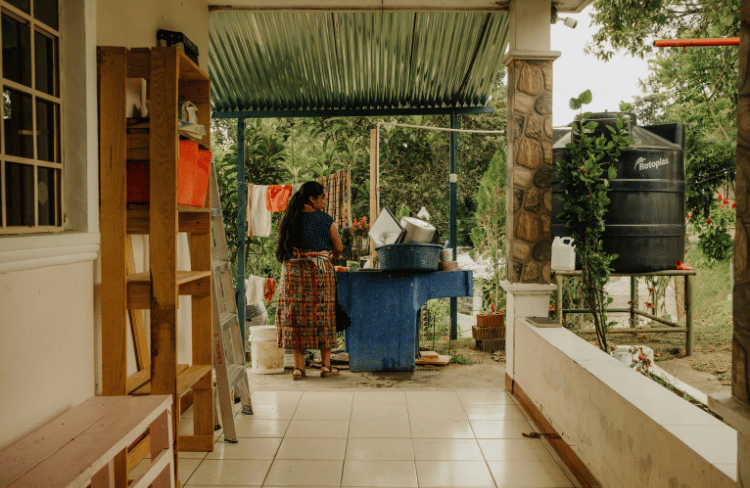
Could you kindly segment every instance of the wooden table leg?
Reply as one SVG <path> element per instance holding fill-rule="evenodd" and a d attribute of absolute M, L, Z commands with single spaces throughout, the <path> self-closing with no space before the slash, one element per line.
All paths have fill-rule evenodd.
<path fill-rule="evenodd" d="M 686 334 L 686 355 L 689 356 L 693 354 L 694 338 L 694 275 L 685 275 L 685 302 L 686 324 L 687 331 Z"/>

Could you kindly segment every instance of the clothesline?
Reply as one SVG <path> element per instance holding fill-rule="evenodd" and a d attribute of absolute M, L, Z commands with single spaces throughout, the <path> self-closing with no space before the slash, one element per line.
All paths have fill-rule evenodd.
<path fill-rule="evenodd" d="M 409 124 L 386 122 L 377 122 L 378 128 L 382 125 L 405 127 L 422 129 L 443 131 L 450 132 L 472 133 L 487 134 L 500 134 L 504 135 L 506 132 L 505 130 L 499 131 L 484 130 L 462 129 L 456 129 L 446 128 L 427 126 L 421 126 Z"/>

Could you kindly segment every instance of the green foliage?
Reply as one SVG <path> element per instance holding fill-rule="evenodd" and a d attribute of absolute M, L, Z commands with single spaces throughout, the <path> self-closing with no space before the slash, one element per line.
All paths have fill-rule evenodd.
<path fill-rule="evenodd" d="M 728 200 L 722 200 L 720 205 L 712 206 L 707 217 L 703 219 L 704 213 L 701 217 L 693 216 L 688 220 L 688 227 L 699 236 L 698 247 L 709 262 L 716 261 L 724 261 L 729 259 L 732 255 L 734 248 L 734 243 L 729 233 L 730 228 L 734 227 L 736 217 L 736 213 L 735 209 L 728 205 Z"/>
<path fill-rule="evenodd" d="M 504 256 L 505 250 L 506 205 L 507 163 L 505 152 L 499 150 L 492 159 L 487 170 L 483 176 L 477 194 L 477 210 L 475 214 L 477 225 L 471 234 L 471 238 L 477 251 L 483 256 L 489 257 L 493 268 L 493 276 L 485 285 L 482 310 L 487 312 L 502 310 L 505 304 L 505 292 L 499 285 L 505 276 Z"/>
<path fill-rule="evenodd" d="M 604 217 L 610 200 L 607 195 L 610 182 L 618 176 L 614 164 L 622 149 L 633 143 L 626 134 L 622 117 L 619 116 L 615 127 L 609 126 L 599 129 L 599 123 L 585 120 L 591 116 L 585 112 L 573 125 L 573 141 L 566 145 L 566 157 L 557 166 L 563 211 L 557 216 L 569 230 L 575 242 L 575 252 L 580 257 L 582 265 L 583 301 L 592 314 L 599 344 L 602 350 L 608 352 L 606 333 L 613 323 L 607 321 L 606 308 L 613 299 L 604 295 L 604 286 L 609 280 L 612 261 L 618 256 L 605 253 L 602 248 L 602 235 L 604 231 Z M 591 96 L 584 91 L 572 105 L 581 107 Z"/>

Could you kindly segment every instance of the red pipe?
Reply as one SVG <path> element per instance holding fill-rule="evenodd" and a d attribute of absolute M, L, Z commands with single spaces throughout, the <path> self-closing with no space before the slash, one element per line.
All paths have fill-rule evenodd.
<path fill-rule="evenodd" d="M 716 46 L 739 45 L 739 37 L 733 38 L 717 38 L 695 39 L 685 39 L 663 40 L 656 40 L 652 43 L 654 47 L 665 47 L 710 46 Z"/>

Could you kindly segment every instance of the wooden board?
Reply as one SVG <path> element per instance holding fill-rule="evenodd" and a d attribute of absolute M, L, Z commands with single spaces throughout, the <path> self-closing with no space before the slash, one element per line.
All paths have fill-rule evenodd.
<path fill-rule="evenodd" d="M 420 358 L 425 359 L 434 359 L 438 358 L 439 354 L 434 351 L 420 351 Z"/>
<path fill-rule="evenodd" d="M 422 365 L 446 365 L 449 363 L 452 356 L 448 355 L 438 355 L 437 359 L 433 358 L 419 358 L 415 360 L 415 364 Z"/>

